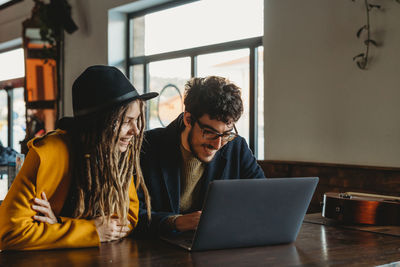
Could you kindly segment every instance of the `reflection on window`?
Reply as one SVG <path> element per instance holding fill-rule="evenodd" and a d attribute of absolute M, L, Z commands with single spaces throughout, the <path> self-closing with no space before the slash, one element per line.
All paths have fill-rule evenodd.
<path fill-rule="evenodd" d="M 183 110 L 183 102 L 182 98 L 185 84 L 190 78 L 190 58 L 181 58 L 176 59 L 153 62 L 149 64 L 150 84 L 150 91 L 161 93 L 159 97 L 149 101 L 150 109 L 149 120 L 148 124 L 149 128 L 164 127 L 174 120 Z"/>
<path fill-rule="evenodd" d="M 242 49 L 231 51 L 202 55 L 198 57 L 198 76 L 203 77 L 213 75 L 219 76 L 227 78 L 242 89 L 242 98 L 244 106 L 244 111 L 242 116 L 239 120 L 236 125 L 240 135 L 248 140 L 249 136 L 249 49 Z"/>

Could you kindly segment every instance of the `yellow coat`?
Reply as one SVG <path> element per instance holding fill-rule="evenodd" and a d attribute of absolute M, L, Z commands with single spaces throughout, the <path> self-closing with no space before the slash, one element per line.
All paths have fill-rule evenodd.
<path fill-rule="evenodd" d="M 94 222 L 94 220 L 78 219 L 61 217 L 62 223 L 51 224 L 35 221 L 32 217 L 37 214 L 31 207 L 34 197 L 41 198 L 41 193 L 45 192 L 53 211 L 56 216 L 60 214 L 68 194 L 71 181 L 71 171 L 66 132 L 58 130 L 39 140 L 33 140 L 28 143 L 29 151 L 22 167 L 14 181 L 6 197 L 0 207 L 0 250 L 30 250 L 98 246 L 100 243 Z M 139 203 L 133 180 L 130 186 L 130 204 L 128 218 L 132 228 L 137 225 Z"/>

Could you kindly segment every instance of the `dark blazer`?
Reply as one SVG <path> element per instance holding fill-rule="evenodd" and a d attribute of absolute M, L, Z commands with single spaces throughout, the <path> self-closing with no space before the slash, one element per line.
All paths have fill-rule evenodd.
<path fill-rule="evenodd" d="M 165 128 L 159 128 L 151 130 L 145 132 L 141 155 L 141 166 L 144 178 L 151 197 L 152 212 L 150 224 L 147 218 L 146 208 L 144 202 L 144 197 L 142 192 L 138 192 L 140 204 L 139 213 L 139 220 L 135 232 L 139 235 L 147 235 L 156 236 L 168 230 L 163 222 L 168 216 L 179 214 L 181 165 L 182 159 L 180 147 L 180 136 L 185 127 L 183 121 L 183 112 L 178 118 L 171 123 Z M 209 182 L 216 179 L 264 178 L 265 176 L 248 146 L 244 138 L 239 136 L 221 148 L 215 155 L 212 161 L 206 165 L 203 175 L 200 181 L 202 184 L 200 191 L 200 203 L 203 202 Z"/>

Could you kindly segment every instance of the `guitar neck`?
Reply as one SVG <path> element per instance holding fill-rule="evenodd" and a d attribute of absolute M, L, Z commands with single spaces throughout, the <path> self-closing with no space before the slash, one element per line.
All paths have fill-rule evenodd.
<path fill-rule="evenodd" d="M 345 194 L 352 196 L 360 197 L 364 197 L 380 199 L 389 200 L 400 201 L 400 197 L 385 195 L 371 194 L 367 193 L 351 192 L 346 192 Z"/>

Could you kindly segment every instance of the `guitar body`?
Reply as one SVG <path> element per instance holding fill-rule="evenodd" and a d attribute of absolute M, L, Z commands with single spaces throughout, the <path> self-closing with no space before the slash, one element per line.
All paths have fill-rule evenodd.
<path fill-rule="evenodd" d="M 324 194 L 324 198 L 322 216 L 328 218 L 336 220 L 346 224 L 358 224 L 381 225 L 400 225 L 400 201 L 397 199 L 384 198 L 376 197 L 371 194 L 364 194 L 365 196 L 352 195 L 349 193 L 336 193 L 330 192 Z"/>

